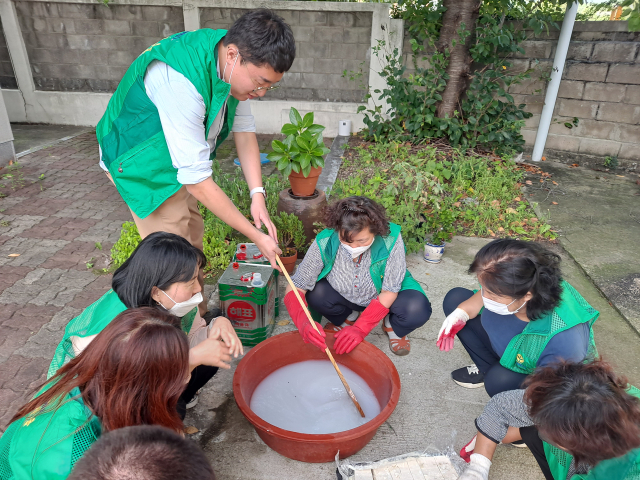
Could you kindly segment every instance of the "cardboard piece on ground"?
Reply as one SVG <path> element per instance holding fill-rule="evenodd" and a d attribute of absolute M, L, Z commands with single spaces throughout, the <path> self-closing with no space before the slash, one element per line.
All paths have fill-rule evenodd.
<path fill-rule="evenodd" d="M 348 468 L 352 471 L 352 475 L 345 477 L 343 474 L 343 480 L 456 480 L 458 476 L 450 460 L 447 456 L 427 456 L 416 454 L 415 456 L 400 458 L 393 458 L 370 464 L 363 464 L 353 465 Z"/>

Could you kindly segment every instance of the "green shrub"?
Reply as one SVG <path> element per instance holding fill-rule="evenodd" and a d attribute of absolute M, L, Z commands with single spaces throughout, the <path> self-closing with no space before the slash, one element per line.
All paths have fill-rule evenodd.
<path fill-rule="evenodd" d="M 421 250 L 426 237 L 437 243 L 449 241 L 454 234 L 488 236 L 508 236 L 531 240 L 540 238 L 551 239 L 556 237 L 548 224 L 537 219 L 530 205 L 521 197 L 520 188 L 523 174 L 512 161 L 465 155 L 455 152 L 450 160 L 440 159 L 435 148 L 425 147 L 413 154 L 406 146 L 396 143 L 385 143 L 356 148 L 353 156 L 345 158 L 344 167 L 361 173 L 354 174 L 343 180 L 338 180 L 332 190 L 332 195 L 338 198 L 359 195 L 370 197 L 384 206 L 391 221 L 401 226 L 403 238 L 409 253 Z"/>

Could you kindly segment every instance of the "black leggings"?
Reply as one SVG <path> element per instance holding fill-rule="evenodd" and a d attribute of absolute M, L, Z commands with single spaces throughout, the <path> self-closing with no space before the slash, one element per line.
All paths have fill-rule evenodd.
<path fill-rule="evenodd" d="M 400 292 L 389 310 L 389 321 L 396 335 L 403 337 L 425 324 L 431 316 L 432 311 L 430 303 L 426 296 L 421 292 L 414 290 L 405 290 Z M 341 325 L 354 310 L 362 313 L 365 307 L 352 303 L 340 295 L 329 283 L 325 278 L 316 283 L 314 289 L 306 293 L 306 298 L 308 305 L 321 314 L 335 325 Z"/>
<path fill-rule="evenodd" d="M 491 397 L 499 393 L 520 388 L 527 375 L 515 372 L 500 365 L 500 357 L 494 351 L 489 338 L 481 323 L 480 315 L 468 321 L 463 329 L 458 332 L 458 338 L 478 368 L 484 375 L 484 384 L 487 394 Z M 469 299 L 474 293 L 470 290 L 464 288 L 456 287 L 448 292 L 443 302 L 443 309 L 446 317 L 450 314 L 464 301 Z"/>
<path fill-rule="evenodd" d="M 218 371 L 218 367 L 213 367 L 204 365 L 200 365 L 192 370 L 190 379 L 186 387 L 178 401 L 177 410 L 182 420 L 184 420 L 186 413 L 186 406 L 194 397 L 199 389 L 203 387 L 216 373 Z"/>
<path fill-rule="evenodd" d="M 524 442 L 530 450 L 538 463 L 546 479 L 547 480 L 554 480 L 550 470 L 549 464 L 544 451 L 543 443 L 538 434 L 538 432 L 535 426 L 525 427 L 519 429 L 521 437 Z"/>

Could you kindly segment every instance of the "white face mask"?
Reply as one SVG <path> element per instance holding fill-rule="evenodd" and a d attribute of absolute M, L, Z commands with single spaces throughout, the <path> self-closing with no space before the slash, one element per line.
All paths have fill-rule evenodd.
<path fill-rule="evenodd" d="M 182 317 L 188 313 L 200 304 L 204 300 L 200 291 L 188 300 L 180 303 L 176 302 L 165 292 L 161 290 L 167 297 L 175 303 L 174 306 L 168 309 L 161 304 L 169 313 L 178 317 Z"/>
<path fill-rule="evenodd" d="M 517 300 L 513 300 L 510 304 L 503 304 L 487 298 L 483 296 L 481 290 L 481 294 L 483 301 L 484 307 L 488 310 L 499 315 L 510 315 L 515 314 L 526 305 L 527 301 L 524 302 L 520 307 L 513 311 L 509 311 L 508 306 L 512 305 Z"/>
<path fill-rule="evenodd" d="M 366 251 L 370 248 L 373 242 L 371 244 L 364 246 L 356 247 L 352 247 L 348 245 L 341 242 L 342 246 L 351 254 L 354 259 Z"/>

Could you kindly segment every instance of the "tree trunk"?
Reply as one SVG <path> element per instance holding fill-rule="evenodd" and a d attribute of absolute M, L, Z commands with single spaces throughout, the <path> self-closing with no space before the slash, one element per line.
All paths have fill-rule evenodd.
<path fill-rule="evenodd" d="M 437 45 L 438 50 L 443 53 L 447 48 L 450 53 L 447 71 L 449 78 L 437 110 L 437 116 L 441 118 L 452 117 L 460 99 L 466 89 L 472 59 L 469 53 L 469 49 L 475 36 L 476 21 L 479 13 L 480 0 L 443 0 L 443 4 L 446 8 L 443 18 L 443 23 Z M 459 33 L 463 23 L 464 29 L 469 33 L 462 43 Z"/>

